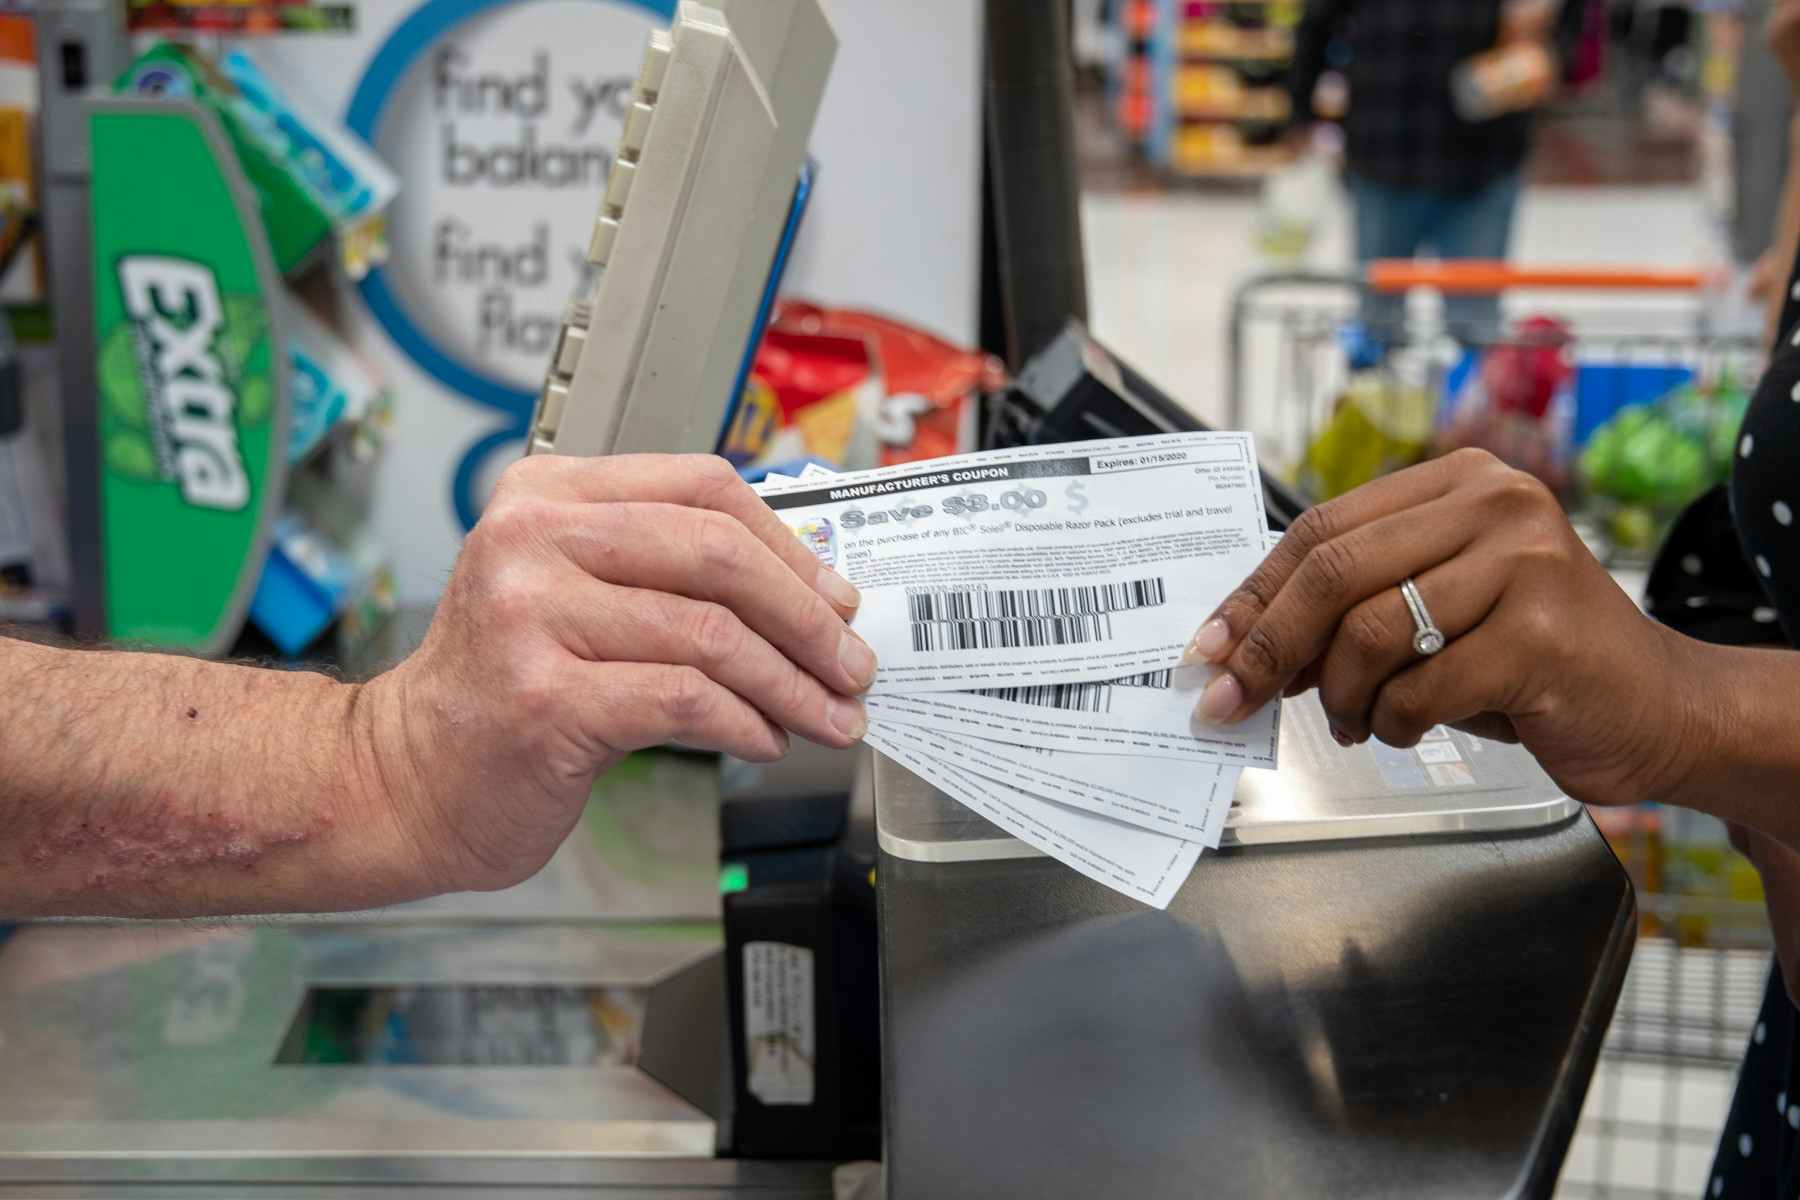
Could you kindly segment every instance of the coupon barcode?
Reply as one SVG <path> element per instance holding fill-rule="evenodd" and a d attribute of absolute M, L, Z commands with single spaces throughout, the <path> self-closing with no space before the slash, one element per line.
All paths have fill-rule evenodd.
<path fill-rule="evenodd" d="M 974 694 L 1004 700 L 1073 711 L 1096 712 L 1110 712 L 1114 687 L 1141 687 L 1167 690 L 1171 685 L 1172 671 L 1167 669 L 1106 681 L 974 690 Z"/>
<path fill-rule="evenodd" d="M 910 619 L 915 622 L 1039 618 L 1108 613 L 1160 606 L 1167 600 L 1164 579 L 1157 577 L 1113 584 L 1014 590 L 926 590 L 908 595 Z"/>
<path fill-rule="evenodd" d="M 1040 618 L 916 621 L 911 625 L 912 645 L 915 652 L 929 651 L 1060 646 L 1110 640 L 1114 634 L 1109 614 L 1091 614 Z"/>
<path fill-rule="evenodd" d="M 1159 577 L 1111 584 L 1031 589 L 954 590 L 934 589 L 908 595 L 913 650 L 919 651 L 1057 646 L 1111 640 L 1113 636 L 1112 613 L 1163 605 L 1166 601 L 1165 581 Z"/>

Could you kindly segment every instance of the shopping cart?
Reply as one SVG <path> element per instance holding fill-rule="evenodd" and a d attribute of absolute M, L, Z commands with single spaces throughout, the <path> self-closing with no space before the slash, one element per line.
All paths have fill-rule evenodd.
<path fill-rule="evenodd" d="M 1599 539 L 1606 551 L 1649 549 L 1663 523 L 1723 471 L 1749 386 L 1759 373 L 1764 354 L 1753 329 L 1723 326 L 1720 280 L 1704 272 L 1618 268 L 1537 270 L 1487 262 L 1423 263 L 1386 260 L 1355 276 L 1286 271 L 1252 278 L 1234 294 L 1228 336 L 1228 426 L 1255 431 L 1264 465 L 1314 502 L 1457 445 L 1481 445 L 1542 478 L 1606 536 Z M 1601 461 L 1597 443 L 1606 451 L 1623 444 L 1630 452 L 1602 478 L 1607 490 L 1579 486 L 1580 470 Z M 1457 300 L 1492 296 L 1485 320 L 1455 312 Z M 1649 412 L 1655 433 L 1614 437 L 1612 430 Z"/>

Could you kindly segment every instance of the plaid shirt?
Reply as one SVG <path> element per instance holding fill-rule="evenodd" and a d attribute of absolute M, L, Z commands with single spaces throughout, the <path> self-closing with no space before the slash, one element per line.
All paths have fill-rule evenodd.
<path fill-rule="evenodd" d="M 1530 114 L 1519 112 L 1476 124 L 1463 121 L 1453 110 L 1449 79 L 1457 63 L 1494 46 L 1498 33 L 1502 0 L 1307 0 L 1288 80 L 1296 120 L 1310 119 L 1312 94 L 1335 41 L 1348 53 L 1349 110 L 1345 124 L 1347 162 L 1351 171 L 1384 185 L 1451 193 L 1473 191 L 1522 167 L 1528 147 Z M 1559 20 L 1558 43 L 1565 57 L 1580 34 L 1586 0 L 1565 0 Z"/>

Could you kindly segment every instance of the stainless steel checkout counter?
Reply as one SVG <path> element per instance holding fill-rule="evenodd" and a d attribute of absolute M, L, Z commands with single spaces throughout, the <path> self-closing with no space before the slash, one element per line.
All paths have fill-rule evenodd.
<path fill-rule="evenodd" d="M 1205 854 L 1167 911 L 1158 913 L 1039 856 L 893 763 L 880 760 L 874 777 L 880 842 L 884 1103 L 888 1196 L 901 1200 L 1018 1196 L 1547 1197 L 1551 1194 L 1629 958 L 1636 912 L 1629 880 L 1588 817 L 1520 750 L 1441 730 L 1417 750 L 1335 746 L 1314 697 L 1284 711 L 1280 770 L 1244 773 L 1222 852 Z"/>
<path fill-rule="evenodd" d="M 1549 1194 L 1629 957 L 1635 914 L 1629 883 L 1589 820 L 1520 751 L 1450 733 L 1420 751 L 1338 750 L 1308 700 L 1284 719 L 1282 771 L 1246 773 L 1223 852 L 1206 854 L 1167 912 L 1154 912 L 1029 851 L 889 761 L 875 759 L 859 800 L 878 832 L 885 1139 L 890 1197 L 1481 1196 Z M 831 1164 L 716 1158 L 716 1121 L 645 1067 L 646 1046 L 706 1042 L 718 1025 L 662 999 L 719 949 L 717 771 L 704 759 L 657 754 L 607 776 L 576 833 L 541 876 L 507 893 L 448 897 L 371 914 L 236 925 L 54 923 L 24 927 L 0 951 L 0 1196 L 373 1195 L 409 1188 L 430 1194 L 829 1197 Z"/>

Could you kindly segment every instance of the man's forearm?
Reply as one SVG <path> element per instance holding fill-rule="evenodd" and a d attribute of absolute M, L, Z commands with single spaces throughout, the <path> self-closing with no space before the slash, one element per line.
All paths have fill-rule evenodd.
<path fill-rule="evenodd" d="M 0 915 L 95 914 L 162 916 L 367 907 L 425 893 L 430 885 L 418 878 L 399 823 L 370 782 L 377 772 L 357 689 L 315 674 L 277 672 L 168 656 L 58 650 L 0 638 L 0 671 L 5 717 L 0 722 Z"/>

